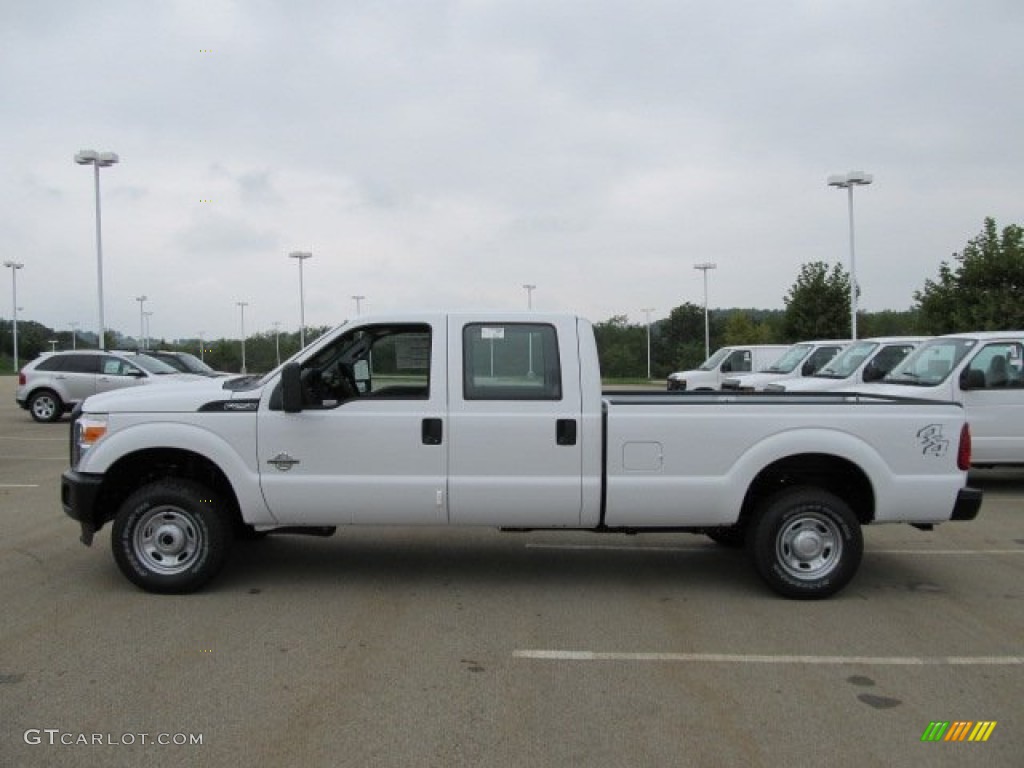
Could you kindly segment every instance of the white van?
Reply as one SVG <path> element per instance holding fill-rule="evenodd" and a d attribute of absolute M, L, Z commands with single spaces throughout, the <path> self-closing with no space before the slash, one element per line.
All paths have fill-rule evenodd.
<path fill-rule="evenodd" d="M 829 362 L 849 344 L 849 340 L 818 340 L 796 343 L 788 351 L 767 369 L 759 373 L 725 379 L 722 383 L 722 390 L 745 391 L 763 391 L 769 383 L 809 376 Z"/>
<path fill-rule="evenodd" d="M 853 385 L 843 390 L 958 402 L 964 406 L 972 435 L 972 465 L 1024 464 L 1024 330 L 952 334 L 935 338 L 922 344 L 879 383 Z"/>
<path fill-rule="evenodd" d="M 853 342 L 828 363 L 810 376 L 797 379 L 790 379 L 769 383 L 764 391 L 786 391 L 793 392 L 830 391 L 855 384 L 879 381 L 901 362 L 918 346 L 929 337 L 900 336 L 863 339 Z"/>
<path fill-rule="evenodd" d="M 716 390 L 721 388 L 722 380 L 729 375 L 754 372 L 764 370 L 777 360 L 789 347 L 785 345 L 738 345 L 721 347 L 697 369 L 672 373 L 667 377 L 667 390 L 678 391 Z"/>

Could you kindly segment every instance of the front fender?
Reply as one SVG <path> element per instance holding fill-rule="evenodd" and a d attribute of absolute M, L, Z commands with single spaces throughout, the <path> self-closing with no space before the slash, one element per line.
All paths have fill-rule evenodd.
<path fill-rule="evenodd" d="M 225 475 L 235 494 L 244 520 L 252 524 L 276 524 L 275 520 L 262 496 L 256 457 L 256 421 L 247 414 L 225 414 L 217 418 L 231 419 L 228 437 L 196 424 L 175 422 L 148 421 L 118 426 L 115 415 L 111 416 L 111 430 L 87 452 L 76 469 L 81 473 L 104 474 L 118 461 L 135 453 L 156 449 L 176 449 L 199 455 L 211 462 Z"/>

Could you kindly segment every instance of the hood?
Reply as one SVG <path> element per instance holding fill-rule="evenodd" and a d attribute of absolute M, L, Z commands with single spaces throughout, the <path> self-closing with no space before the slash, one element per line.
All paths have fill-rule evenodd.
<path fill-rule="evenodd" d="M 821 392 L 852 389 L 852 377 L 846 377 L 841 379 L 811 376 L 797 379 L 780 379 L 769 384 L 769 389 L 773 387 L 780 388 L 774 391 L 801 392 Z"/>
<path fill-rule="evenodd" d="M 163 381 L 157 386 L 130 387 L 90 396 L 84 402 L 83 409 L 92 412 L 147 412 L 151 413 L 168 412 L 195 412 L 201 410 L 233 410 L 230 406 L 224 408 L 224 403 L 239 402 L 258 402 L 264 387 L 252 386 L 243 389 L 231 388 L 226 386 L 239 379 L 211 378 L 203 376 L 183 375 L 174 381 Z"/>
<path fill-rule="evenodd" d="M 779 380 L 791 378 L 791 374 L 763 373 L 745 373 L 731 376 L 725 381 L 734 382 L 737 386 L 761 388 L 767 383 Z"/>
<path fill-rule="evenodd" d="M 843 387 L 843 391 L 874 395 L 944 401 L 950 400 L 950 395 L 947 387 L 942 385 L 927 387 L 908 385 L 891 384 L 882 382 L 862 383 L 848 385 Z"/>

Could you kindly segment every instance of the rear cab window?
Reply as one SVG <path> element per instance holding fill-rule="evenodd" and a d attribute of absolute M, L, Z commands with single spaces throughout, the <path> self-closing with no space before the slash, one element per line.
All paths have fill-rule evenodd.
<path fill-rule="evenodd" d="M 463 330 L 463 399 L 468 400 L 544 400 L 559 401 L 563 398 L 561 365 L 559 358 L 556 329 L 551 325 L 538 323 L 468 323 Z"/>

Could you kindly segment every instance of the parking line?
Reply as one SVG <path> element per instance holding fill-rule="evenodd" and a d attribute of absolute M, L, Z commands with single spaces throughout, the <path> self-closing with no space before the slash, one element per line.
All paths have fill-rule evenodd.
<path fill-rule="evenodd" d="M 0 435 L 0 440 L 24 441 L 33 442 L 46 442 L 50 441 L 63 442 L 67 442 L 67 437 L 31 437 L 9 436 L 4 436 Z"/>
<path fill-rule="evenodd" d="M 585 545 L 563 544 L 527 543 L 525 547 L 535 549 L 620 551 L 635 552 L 678 552 L 701 553 L 719 553 L 723 550 L 719 547 L 706 546 L 698 547 L 644 546 L 612 545 Z M 971 556 L 994 555 L 1015 555 L 1024 554 L 1024 548 L 1009 549 L 933 550 L 913 549 L 865 549 L 865 555 L 882 554 L 913 555 L 956 555 Z"/>
<path fill-rule="evenodd" d="M 37 484 L 8 484 L 0 483 L 0 489 L 6 489 L 29 488 L 36 488 L 41 487 Z"/>
<path fill-rule="evenodd" d="M 786 655 L 687 653 L 638 652 L 605 652 L 574 650 L 513 650 L 512 657 L 533 660 L 579 661 L 636 661 L 755 664 L 851 665 L 918 666 L 1017 666 L 1024 665 L 1024 656 L 977 656 L 897 657 Z"/>

